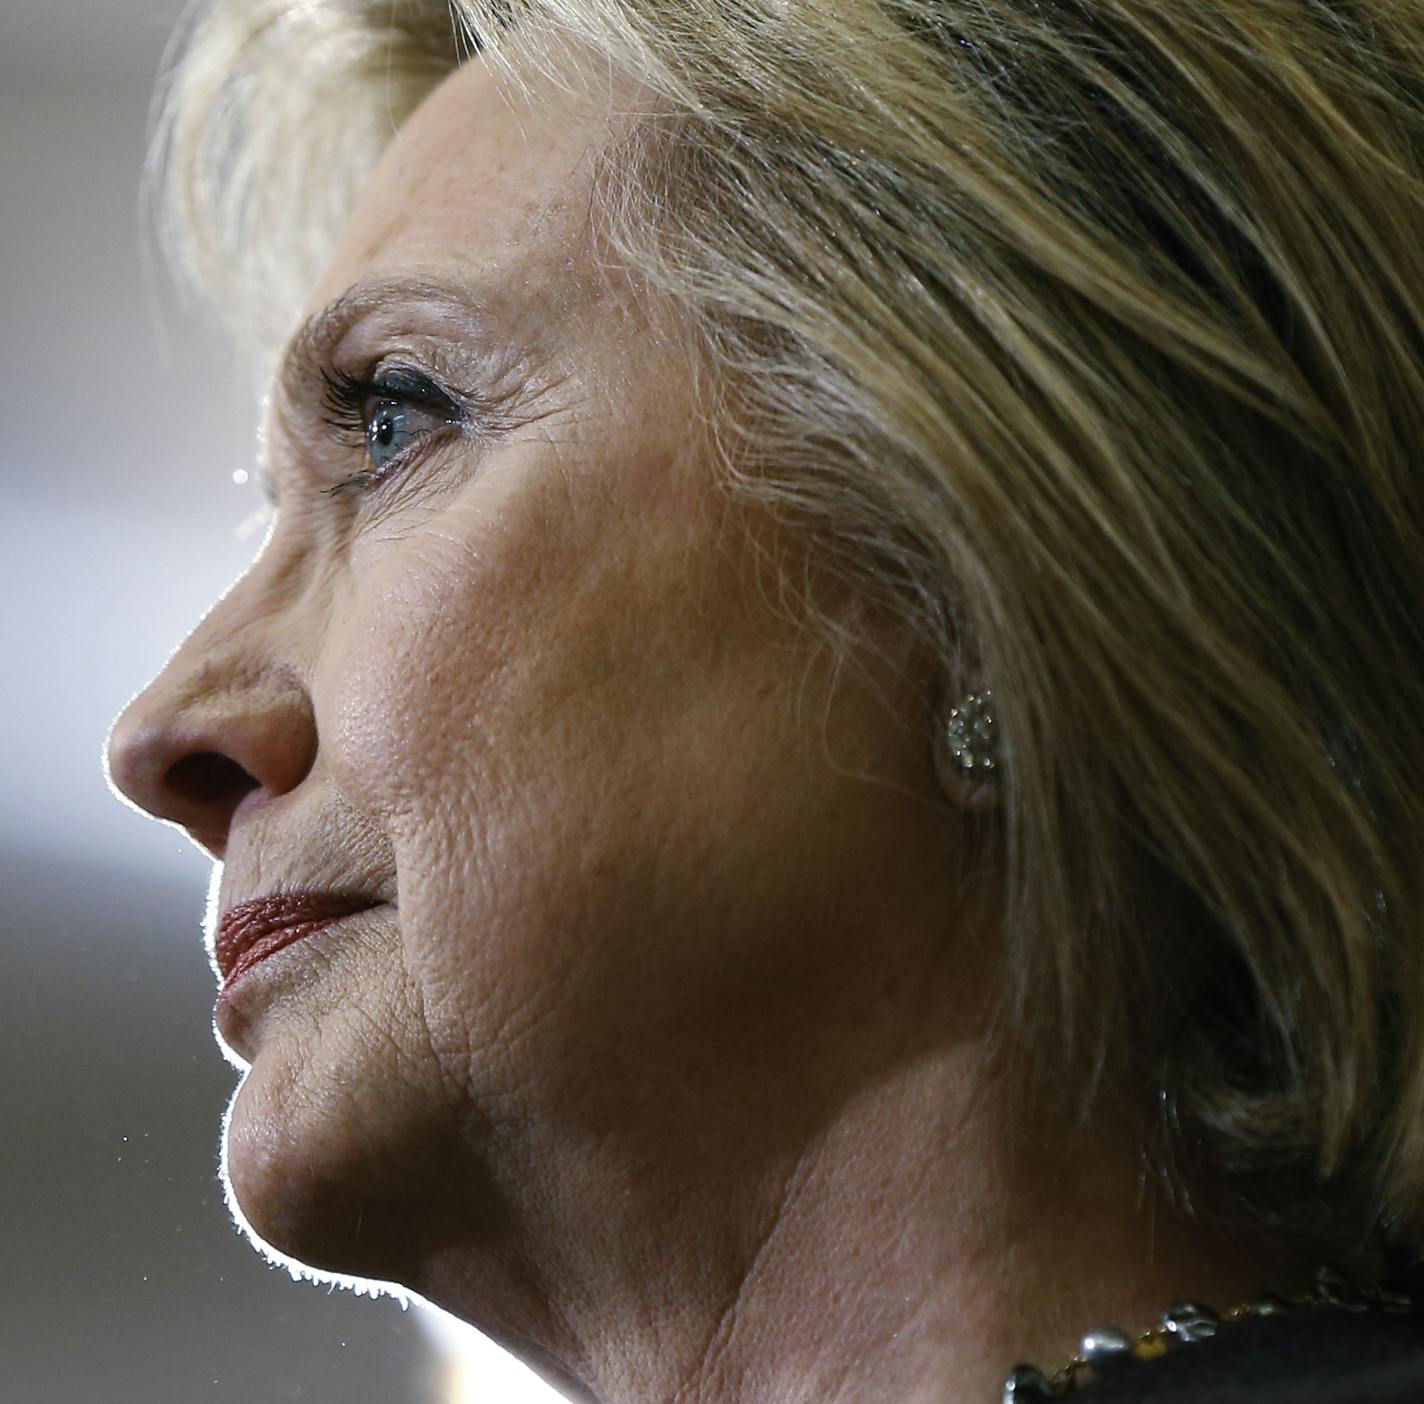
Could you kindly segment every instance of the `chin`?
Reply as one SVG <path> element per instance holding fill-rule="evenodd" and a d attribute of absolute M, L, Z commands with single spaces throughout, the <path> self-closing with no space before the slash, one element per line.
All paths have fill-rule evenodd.
<path fill-rule="evenodd" d="M 225 1131 L 221 1176 L 226 1205 L 235 1226 L 253 1248 L 270 1266 L 283 1268 L 296 1281 L 306 1281 L 371 1297 L 391 1295 L 408 1307 L 413 1295 L 401 1282 L 380 1276 L 378 1269 L 368 1269 L 364 1274 L 352 1270 L 318 1265 L 310 1247 L 298 1253 L 278 1247 L 276 1240 L 298 1243 L 305 1239 L 315 1240 L 321 1235 L 303 1234 L 297 1222 L 298 1216 L 288 1212 L 276 1214 L 272 1223 L 258 1211 L 264 1229 L 259 1229 L 245 1205 L 270 1206 L 272 1201 L 254 1192 L 250 1183 L 245 1204 L 232 1177 L 227 1137 Z"/>
<path fill-rule="evenodd" d="M 390 1084 L 370 1086 L 362 1077 L 336 1076 L 319 1064 L 279 1058 L 279 1047 L 260 1053 L 235 1093 L 224 1120 L 222 1173 L 228 1202 L 238 1224 L 265 1256 L 301 1276 L 364 1280 L 367 1286 L 415 1282 L 429 1246 L 449 1231 L 451 1185 L 469 1181 L 456 1162 L 450 1128 L 415 1088 Z"/>

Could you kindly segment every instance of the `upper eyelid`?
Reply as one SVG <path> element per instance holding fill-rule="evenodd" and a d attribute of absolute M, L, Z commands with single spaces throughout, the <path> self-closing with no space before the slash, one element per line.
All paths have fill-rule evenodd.
<path fill-rule="evenodd" d="M 412 335 L 435 342 L 445 341 L 468 349 L 473 360 L 485 361 L 496 348 L 509 349 L 513 343 L 489 303 L 455 282 L 446 283 L 408 279 L 386 279 L 353 285 L 304 323 L 284 350 L 274 381 L 274 390 L 291 402 L 299 402 L 322 368 L 347 359 L 339 354 L 348 338 L 369 322 L 391 322 L 384 333 L 372 341 L 406 340 Z M 423 320 L 428 324 L 424 332 L 416 330 Z"/>
<path fill-rule="evenodd" d="M 364 381 L 371 395 L 431 408 L 447 406 L 457 410 L 464 417 L 477 418 L 483 407 L 478 395 L 450 386 L 431 371 L 413 366 L 402 359 L 391 364 L 381 363 Z M 398 382 L 403 374 L 412 382 L 402 387 Z"/>
<path fill-rule="evenodd" d="M 464 414 L 472 408 L 470 395 L 448 387 L 428 371 L 411 365 L 403 359 L 389 365 L 382 363 L 367 374 L 356 374 L 338 367 L 322 367 L 319 372 L 323 387 L 322 404 L 343 411 L 356 408 L 359 401 L 381 399 L 432 407 L 449 406 Z"/>
<path fill-rule="evenodd" d="M 362 437 L 368 402 L 382 402 L 404 404 L 439 422 L 433 432 L 456 430 L 462 435 L 497 432 L 498 426 L 491 407 L 476 395 L 448 387 L 428 371 L 411 365 L 404 357 L 388 367 L 381 365 L 364 377 L 337 370 L 321 372 L 325 388 L 321 403 L 321 420 L 326 430 L 355 435 L 359 443 Z M 404 373 L 413 382 L 404 387 L 394 383 Z"/>

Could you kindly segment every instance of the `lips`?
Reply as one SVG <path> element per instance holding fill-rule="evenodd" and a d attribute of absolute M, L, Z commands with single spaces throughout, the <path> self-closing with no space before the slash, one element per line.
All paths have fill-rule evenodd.
<path fill-rule="evenodd" d="M 221 918 L 215 940 L 215 954 L 219 969 L 226 985 L 271 954 L 345 917 L 378 905 L 365 897 L 322 892 L 290 892 L 249 900 L 230 908 Z"/>

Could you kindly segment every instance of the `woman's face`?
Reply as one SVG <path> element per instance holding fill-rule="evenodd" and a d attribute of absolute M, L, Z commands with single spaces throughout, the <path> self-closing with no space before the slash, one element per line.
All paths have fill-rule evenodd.
<path fill-rule="evenodd" d="M 796 582 L 816 578 L 791 537 L 723 496 L 695 428 L 689 359 L 654 331 L 590 239 L 590 179 L 612 106 L 542 85 L 524 107 L 473 61 L 437 90 L 401 131 L 372 175 L 274 390 L 266 438 L 279 515 L 262 555 L 117 723 L 110 747 L 114 781 L 143 807 L 179 823 L 223 861 L 216 915 L 271 893 L 351 894 L 373 905 L 253 964 L 221 997 L 217 1026 L 249 1069 L 230 1112 L 227 1170 L 250 1226 L 275 1247 L 318 1267 L 402 1281 L 438 1300 L 456 1290 L 488 1296 L 487 1329 L 557 1348 L 562 1327 L 539 1317 L 559 1281 L 593 1285 L 608 1257 L 652 1251 L 670 1217 L 706 1219 L 701 1273 L 742 1251 L 713 1221 L 772 1185 L 809 1131 L 903 1044 L 904 982 L 921 980 L 948 912 L 954 835 L 935 794 L 912 652 L 827 585 L 819 603 L 876 645 L 840 669 L 803 621 Z"/>

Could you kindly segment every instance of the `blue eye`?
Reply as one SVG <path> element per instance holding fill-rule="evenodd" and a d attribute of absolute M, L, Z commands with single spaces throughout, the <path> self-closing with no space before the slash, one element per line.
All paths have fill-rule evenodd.
<path fill-rule="evenodd" d="M 394 368 L 370 381 L 339 371 L 322 374 L 325 385 L 326 422 L 352 444 L 364 446 L 370 467 L 325 490 L 337 494 L 374 485 L 387 467 L 433 433 L 463 424 L 465 415 L 455 400 L 426 376 L 413 370 Z"/>
<path fill-rule="evenodd" d="M 365 433 L 368 455 L 374 467 L 379 470 L 402 453 L 425 432 L 448 423 L 447 419 L 434 416 L 416 409 L 413 405 L 394 399 L 368 400 L 364 407 Z M 419 421 L 426 421 L 425 427 Z"/>

